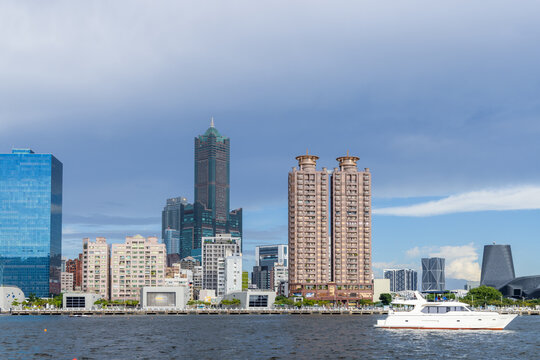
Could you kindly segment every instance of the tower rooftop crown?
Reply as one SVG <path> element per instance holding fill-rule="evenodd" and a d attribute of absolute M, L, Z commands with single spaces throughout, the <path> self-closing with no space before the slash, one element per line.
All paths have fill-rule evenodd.
<path fill-rule="evenodd" d="M 317 161 L 320 158 L 317 156 L 308 154 L 307 150 L 305 155 L 296 156 L 296 160 L 298 161 L 300 169 L 302 170 L 311 169 L 315 169 Z"/>
<path fill-rule="evenodd" d="M 340 168 L 341 170 L 352 169 L 357 167 L 357 162 L 360 158 L 355 156 L 351 156 L 349 155 L 349 151 L 347 151 L 347 155 L 345 156 L 339 157 L 336 159 L 339 163 Z"/>

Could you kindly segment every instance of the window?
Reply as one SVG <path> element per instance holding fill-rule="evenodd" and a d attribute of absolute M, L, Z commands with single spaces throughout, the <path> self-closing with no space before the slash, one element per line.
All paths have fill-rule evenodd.
<path fill-rule="evenodd" d="M 268 295 L 250 295 L 249 298 L 249 307 L 267 307 L 268 305 Z"/>

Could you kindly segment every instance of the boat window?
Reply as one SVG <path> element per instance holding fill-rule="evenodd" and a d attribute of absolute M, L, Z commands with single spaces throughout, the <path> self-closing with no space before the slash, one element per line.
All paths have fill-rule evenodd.
<path fill-rule="evenodd" d="M 435 313 L 441 314 L 450 311 L 450 307 L 438 306 L 427 306 L 422 309 L 422 313 L 437 314 Z"/>

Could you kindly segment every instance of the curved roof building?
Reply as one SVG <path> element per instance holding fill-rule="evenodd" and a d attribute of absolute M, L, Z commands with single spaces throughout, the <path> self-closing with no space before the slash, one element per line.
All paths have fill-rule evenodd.
<path fill-rule="evenodd" d="M 525 298 L 529 299 L 534 298 L 540 298 L 540 275 L 533 276 L 528 276 L 516 278 L 510 281 L 504 285 L 499 289 L 504 297 Z"/>
<path fill-rule="evenodd" d="M 511 249 L 510 245 L 497 245 L 485 245 L 484 248 L 481 275 L 480 285 L 484 285 L 496 288 L 499 288 L 515 278 L 514 268 Z"/>

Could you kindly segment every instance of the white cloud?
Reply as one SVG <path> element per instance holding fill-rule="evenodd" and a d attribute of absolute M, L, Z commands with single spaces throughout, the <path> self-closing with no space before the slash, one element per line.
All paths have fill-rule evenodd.
<path fill-rule="evenodd" d="M 409 216 L 419 217 L 439 215 L 464 212 L 487 211 L 524 210 L 540 209 L 540 186 L 523 186 L 502 189 L 475 191 L 449 196 L 443 199 L 412 205 L 374 209 L 373 213 L 380 215 Z"/>
<path fill-rule="evenodd" d="M 452 246 L 451 245 L 438 247 L 426 246 L 428 247 L 415 247 L 406 251 L 407 256 L 414 257 L 428 256 L 431 257 L 440 257 L 445 259 L 445 274 L 447 279 L 461 279 L 471 281 L 478 281 L 480 278 L 480 266 L 478 261 L 479 257 L 476 249 L 472 243 L 466 245 Z"/>

